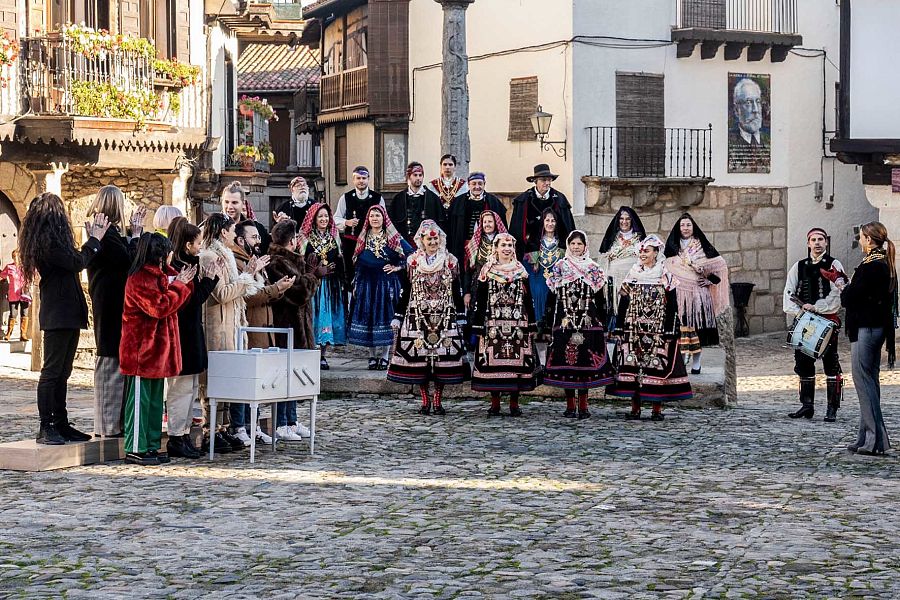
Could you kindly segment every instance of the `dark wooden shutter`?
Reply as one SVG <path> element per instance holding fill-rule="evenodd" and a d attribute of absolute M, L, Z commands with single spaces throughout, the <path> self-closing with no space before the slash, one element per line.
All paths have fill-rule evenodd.
<path fill-rule="evenodd" d="M 697 28 L 724 29 L 726 26 L 726 0 L 681 0 L 681 16 L 680 25 L 684 28 Z"/>
<path fill-rule="evenodd" d="M 516 78 L 510 80 L 509 123 L 508 141 L 535 141 L 535 132 L 530 118 L 537 110 L 539 100 L 538 89 L 538 79 L 535 75 L 530 77 Z"/>
<path fill-rule="evenodd" d="M 0 0 L 0 30 L 11 35 L 14 39 L 18 39 L 18 23 L 17 0 Z"/>
<path fill-rule="evenodd" d="M 408 117 L 410 109 L 409 98 L 409 0 L 370 0 L 368 19 L 368 76 L 369 112 L 371 116 L 396 117 Z"/>
<path fill-rule="evenodd" d="M 335 127 L 334 139 L 335 141 L 335 169 L 334 180 L 337 185 L 345 185 L 348 180 L 347 173 L 348 169 L 347 164 L 347 136 L 345 124 L 340 124 Z"/>
<path fill-rule="evenodd" d="M 120 33 L 136 36 L 141 36 L 141 4 L 140 0 L 120 0 L 118 5 L 119 15 L 119 27 Z"/>
<path fill-rule="evenodd" d="M 172 57 L 186 63 L 190 63 L 190 46 L 189 42 L 190 26 L 190 0 L 175 0 L 174 22 L 175 40 L 175 47 L 171 53 Z"/>
<path fill-rule="evenodd" d="M 662 75 L 638 73 L 616 73 L 616 140 L 618 177 L 662 177 L 665 173 L 665 152 L 664 79 Z"/>

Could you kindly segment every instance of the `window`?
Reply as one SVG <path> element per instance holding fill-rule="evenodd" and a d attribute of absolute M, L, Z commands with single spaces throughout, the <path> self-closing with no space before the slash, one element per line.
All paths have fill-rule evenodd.
<path fill-rule="evenodd" d="M 688 28 L 695 27 L 699 28 L 720 29 L 724 29 L 726 25 L 726 0 L 680 0 L 681 20 L 681 27 Z M 748 10 L 745 6 L 744 11 Z"/>
<path fill-rule="evenodd" d="M 81 23 L 96 29 L 110 29 L 110 2 L 106 0 L 49 0 L 50 12 L 50 29 L 57 29 L 66 22 Z"/>
<path fill-rule="evenodd" d="M 662 75 L 639 73 L 620 73 L 616 73 L 616 160 L 618 177 L 660 177 L 665 175 L 665 154 L 664 79 Z"/>
<path fill-rule="evenodd" d="M 531 116 L 537 111 L 538 103 L 538 79 L 536 76 L 510 79 L 509 114 L 509 126 L 508 141 L 534 141 L 535 133 L 531 121 Z"/>
<path fill-rule="evenodd" d="M 237 110 L 235 105 L 236 101 L 236 91 L 234 71 L 235 67 L 230 54 L 226 52 L 224 63 L 224 73 L 225 122 L 224 137 L 226 142 L 225 147 L 225 156 L 230 157 L 235 148 L 236 122 Z"/>
<path fill-rule="evenodd" d="M 347 136 L 345 124 L 340 124 L 335 127 L 334 136 L 334 167 L 335 171 L 334 176 L 334 183 L 340 185 L 346 185 L 348 180 L 347 177 Z"/>

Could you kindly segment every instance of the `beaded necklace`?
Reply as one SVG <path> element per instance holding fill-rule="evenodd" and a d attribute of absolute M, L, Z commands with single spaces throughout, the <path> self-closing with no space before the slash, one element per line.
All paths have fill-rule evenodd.
<path fill-rule="evenodd" d="M 431 361 L 441 346 L 449 348 L 453 342 L 450 337 L 442 334 L 450 329 L 453 306 L 452 291 L 452 271 L 448 268 L 443 270 L 438 274 L 439 280 L 435 281 L 436 277 L 431 274 L 414 274 L 409 307 L 411 319 L 417 331 L 421 332 L 422 336 L 415 339 L 414 346 L 418 349 L 426 348 Z"/>
<path fill-rule="evenodd" d="M 385 250 L 387 243 L 387 237 L 385 234 L 384 230 L 377 233 L 369 232 L 366 239 L 366 249 L 370 250 L 374 255 L 377 258 L 386 260 L 387 256 Z"/>
<path fill-rule="evenodd" d="M 590 291 L 585 281 L 577 281 L 564 286 L 560 292 L 560 297 L 563 313 L 561 324 L 563 330 L 572 329 L 574 330 L 569 343 L 577 346 L 584 342 L 584 336 L 581 330 L 589 325 L 588 311 L 590 299 Z"/>
<path fill-rule="evenodd" d="M 322 233 L 316 228 L 310 237 L 309 242 L 312 247 L 313 251 L 318 257 L 322 266 L 327 266 L 330 264 L 328 260 L 328 255 L 330 251 L 338 247 L 333 237 L 327 233 Z"/>

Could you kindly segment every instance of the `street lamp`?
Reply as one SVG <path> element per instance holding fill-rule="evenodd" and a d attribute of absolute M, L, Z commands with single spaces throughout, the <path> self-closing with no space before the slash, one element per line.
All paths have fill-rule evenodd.
<path fill-rule="evenodd" d="M 544 112 L 539 104 L 536 112 L 530 118 L 535 134 L 538 138 L 542 153 L 546 149 L 550 149 L 559 157 L 566 159 L 566 141 L 547 141 L 546 138 L 549 132 L 553 116 L 551 113 Z M 556 145 L 560 146 L 558 149 Z"/>
<path fill-rule="evenodd" d="M 316 200 L 322 202 L 328 202 L 325 195 L 326 185 L 326 181 L 324 177 L 319 176 L 313 180 L 313 185 L 315 192 Z"/>

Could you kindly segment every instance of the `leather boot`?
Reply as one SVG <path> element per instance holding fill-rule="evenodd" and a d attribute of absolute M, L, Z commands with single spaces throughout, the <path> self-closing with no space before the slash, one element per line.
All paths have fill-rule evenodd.
<path fill-rule="evenodd" d="M 842 397 L 843 380 L 841 375 L 833 377 L 828 377 L 826 382 L 827 404 L 827 411 L 823 421 L 827 422 L 835 422 L 837 410 L 840 406 Z"/>
<path fill-rule="evenodd" d="M 62 445 L 66 443 L 65 438 L 60 434 L 52 423 L 48 423 L 42 422 L 36 438 L 36 443 L 44 445 Z"/>
<path fill-rule="evenodd" d="M 27 341 L 31 338 L 29 337 L 30 333 L 29 329 L 30 321 L 29 317 L 23 317 L 22 319 L 20 331 L 20 341 Z"/>
<path fill-rule="evenodd" d="M 10 340 L 16 323 L 16 319 L 10 315 L 8 322 L 7 329 L 2 341 L 8 341 Z"/>
<path fill-rule="evenodd" d="M 815 377 L 801 377 L 799 383 L 799 397 L 801 404 L 801 408 L 794 412 L 787 415 L 791 418 L 802 418 L 811 419 L 814 415 L 815 381 Z"/>

